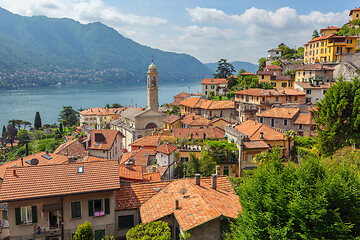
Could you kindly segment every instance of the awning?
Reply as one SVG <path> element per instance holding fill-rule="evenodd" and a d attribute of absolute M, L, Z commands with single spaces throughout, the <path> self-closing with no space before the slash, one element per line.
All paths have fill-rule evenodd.
<path fill-rule="evenodd" d="M 61 210 L 61 203 L 55 203 L 53 204 L 47 204 L 42 206 L 42 212 L 48 212 Z"/>

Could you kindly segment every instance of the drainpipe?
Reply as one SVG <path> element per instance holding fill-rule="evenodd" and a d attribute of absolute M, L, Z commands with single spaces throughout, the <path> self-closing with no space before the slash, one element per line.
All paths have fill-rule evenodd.
<path fill-rule="evenodd" d="M 63 203 L 63 198 L 61 198 L 61 224 L 60 222 L 61 226 L 61 240 L 64 240 L 64 218 Z"/>

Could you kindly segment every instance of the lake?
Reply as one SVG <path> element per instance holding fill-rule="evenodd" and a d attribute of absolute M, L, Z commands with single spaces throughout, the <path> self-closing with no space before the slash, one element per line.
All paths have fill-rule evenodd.
<path fill-rule="evenodd" d="M 146 107 L 147 103 L 147 95 L 146 82 L 140 82 L 138 83 L 126 83 L 90 85 L 79 85 L 69 86 L 49 87 L 33 88 L 14 90 L 0 90 L 0 131 L 2 131 L 2 126 L 7 124 L 8 120 L 15 119 L 25 120 L 30 121 L 33 125 L 36 111 L 39 111 L 43 124 L 50 124 L 58 122 L 57 118 L 63 106 L 72 106 L 75 110 L 82 108 L 103 107 L 107 104 L 118 103 L 122 105 L 128 105 Z M 173 101 L 173 96 L 183 91 L 187 92 L 196 93 L 201 92 L 201 82 L 183 82 L 181 81 L 175 82 L 159 81 L 159 104 L 169 103 Z"/>

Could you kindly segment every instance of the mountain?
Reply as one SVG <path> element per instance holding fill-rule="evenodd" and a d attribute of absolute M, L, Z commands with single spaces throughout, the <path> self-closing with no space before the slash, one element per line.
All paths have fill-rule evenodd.
<path fill-rule="evenodd" d="M 42 16 L 27 17 L 14 14 L 0 7 L 0 72 L 11 74 L 19 70 L 30 69 L 53 72 L 59 69 L 77 69 L 83 71 L 89 70 L 98 71 L 117 68 L 116 81 L 125 81 L 146 80 L 146 71 L 153 57 L 159 73 L 159 80 L 197 80 L 211 76 L 212 72 L 202 63 L 190 55 L 167 52 L 141 45 L 119 34 L 116 30 L 101 23 L 82 24 L 74 20 L 66 18 L 50 18 Z"/>
<path fill-rule="evenodd" d="M 251 72 L 256 73 L 258 69 L 258 65 L 253 64 L 249 62 L 237 61 L 233 61 L 235 62 L 230 62 L 234 67 L 236 71 L 237 72 L 233 74 L 236 75 L 242 69 L 246 70 L 247 72 Z M 217 69 L 218 65 L 217 61 L 216 63 L 206 63 L 205 65 L 215 73 Z"/>

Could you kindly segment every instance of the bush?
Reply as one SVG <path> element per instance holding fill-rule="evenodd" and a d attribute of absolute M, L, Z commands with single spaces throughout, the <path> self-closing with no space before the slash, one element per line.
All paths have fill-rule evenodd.
<path fill-rule="evenodd" d="M 171 238 L 171 231 L 168 225 L 168 223 L 160 221 L 154 221 L 156 222 L 142 223 L 130 229 L 126 234 L 126 239 L 129 240 L 170 240 Z"/>
<path fill-rule="evenodd" d="M 87 221 L 83 224 L 78 226 L 78 228 L 74 236 L 73 235 L 73 240 L 90 240 L 94 239 L 94 236 L 92 227 L 90 222 Z"/>

